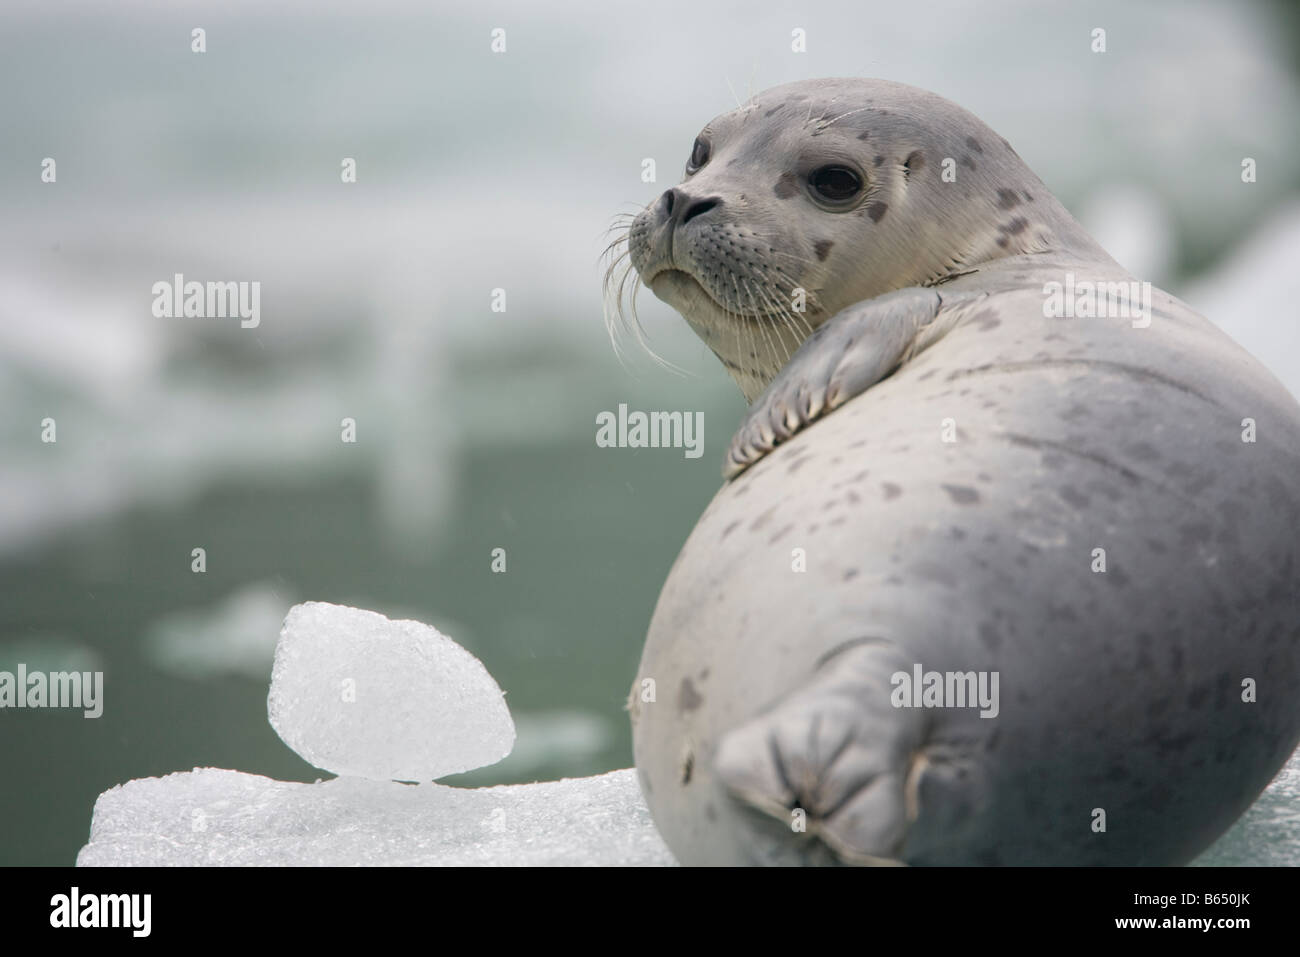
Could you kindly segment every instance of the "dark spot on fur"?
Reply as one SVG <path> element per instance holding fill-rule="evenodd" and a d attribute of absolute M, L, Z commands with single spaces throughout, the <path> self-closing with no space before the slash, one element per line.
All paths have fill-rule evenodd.
<path fill-rule="evenodd" d="M 1156 717 L 1168 711 L 1171 702 L 1168 697 L 1163 697 L 1152 700 L 1147 706 L 1146 711 L 1148 717 Z"/>
<path fill-rule="evenodd" d="M 694 761 L 694 756 L 692 752 L 687 752 L 682 764 L 681 773 L 681 785 L 688 785 L 692 777 Z"/>
<path fill-rule="evenodd" d="M 814 245 L 814 250 L 819 261 L 825 261 L 834 244 L 833 240 L 819 240 Z"/>
<path fill-rule="evenodd" d="M 1079 616 L 1071 605 L 1049 605 L 1049 613 L 1053 619 L 1058 619 L 1071 622 L 1079 620 Z"/>
<path fill-rule="evenodd" d="M 886 501 L 899 497 L 902 493 L 901 487 L 894 483 L 888 482 L 882 483 L 882 490 Z"/>
<path fill-rule="evenodd" d="M 978 141 L 972 136 L 968 136 L 965 141 L 966 145 L 972 150 L 977 153 L 982 153 L 983 151 Z"/>
<path fill-rule="evenodd" d="M 1005 210 L 1009 210 L 1019 204 L 1020 200 L 1016 193 L 1012 190 L 1004 188 L 998 189 L 998 208 Z"/>
<path fill-rule="evenodd" d="M 770 117 L 784 109 L 784 104 L 780 104 L 765 112 L 765 117 Z"/>
<path fill-rule="evenodd" d="M 1001 248 L 1007 248 L 1008 244 L 1008 240 L 1006 236 L 1002 235 L 997 239 L 996 244 Z"/>
<path fill-rule="evenodd" d="M 958 486 L 943 484 L 940 486 L 947 492 L 951 499 L 955 504 L 964 505 L 977 504 L 980 500 L 980 495 L 976 489 L 966 486 Z"/>
<path fill-rule="evenodd" d="M 774 187 L 774 194 L 781 199 L 788 199 L 798 193 L 797 179 L 793 173 L 785 172 L 780 177 Z"/>
<path fill-rule="evenodd" d="M 1157 461 L 1160 457 L 1160 452 L 1152 445 L 1145 442 L 1139 442 L 1128 446 L 1125 450 L 1131 457 L 1139 461 L 1146 462 Z"/>
<path fill-rule="evenodd" d="M 720 539 L 724 539 L 740 524 L 740 520 L 735 520 L 728 525 L 721 534 Z"/>
<path fill-rule="evenodd" d="M 881 155 L 876 155 L 873 160 L 873 166 L 878 167 L 882 165 L 884 161 L 884 157 Z"/>
<path fill-rule="evenodd" d="M 859 575 L 859 570 L 855 568 L 845 570 L 841 579 L 846 582 L 851 580 Z"/>
<path fill-rule="evenodd" d="M 998 314 L 994 309 L 986 308 L 973 315 L 968 322 L 974 325 L 981 331 L 991 331 L 999 327 L 1001 323 Z"/>
<path fill-rule="evenodd" d="M 869 130 L 864 130 L 857 135 L 857 139 L 863 141 L 869 139 Z"/>
<path fill-rule="evenodd" d="M 968 169 L 973 171 L 977 169 L 977 166 L 973 159 L 967 154 L 963 154 L 960 160 L 960 164 Z"/>
<path fill-rule="evenodd" d="M 679 712 L 687 712 L 694 711 L 703 703 L 703 699 L 698 693 L 689 677 L 684 677 L 679 690 L 678 701 Z"/>
<path fill-rule="evenodd" d="M 774 505 L 766 510 L 756 518 L 749 527 L 750 531 L 758 531 L 769 521 L 776 510 L 778 506 Z"/>
<path fill-rule="evenodd" d="M 877 201 L 870 204 L 867 208 L 867 213 L 874 223 L 878 223 L 885 215 L 888 209 L 888 205 L 883 202 Z"/>
<path fill-rule="evenodd" d="M 793 524 L 788 524 L 772 535 L 768 542 L 770 544 L 774 544 L 783 537 L 793 530 L 794 526 Z"/>
<path fill-rule="evenodd" d="M 1087 508 L 1090 503 L 1090 498 L 1072 487 L 1067 485 L 1060 488 L 1059 493 L 1062 499 L 1071 506 L 1077 509 L 1082 509 Z"/>
<path fill-rule="evenodd" d="M 1029 225 L 1027 220 L 1022 217 L 1017 217 L 1008 223 L 999 225 L 999 231 L 1011 235 L 1016 235 L 1023 231 Z"/>
<path fill-rule="evenodd" d="M 914 564 L 908 569 L 909 575 L 916 579 L 933 582 L 948 588 L 956 587 L 957 579 L 948 566 L 935 562 L 919 562 Z"/>

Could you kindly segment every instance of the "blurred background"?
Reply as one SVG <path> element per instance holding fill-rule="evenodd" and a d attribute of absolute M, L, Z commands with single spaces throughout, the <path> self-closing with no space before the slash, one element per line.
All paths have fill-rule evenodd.
<path fill-rule="evenodd" d="M 8 0 L 0 8 L 0 391 L 0 670 L 103 670 L 106 708 L 98 721 L 63 710 L 0 711 L 0 864 L 69 864 L 86 839 L 96 794 L 128 779 L 212 765 L 305 782 L 322 776 L 281 743 L 266 721 L 265 702 L 277 630 L 291 603 L 315 598 L 433 622 L 480 657 L 507 693 L 520 741 L 507 761 L 447 783 L 492 784 L 592 774 L 633 763 L 624 704 L 658 590 L 677 551 L 719 483 L 720 457 L 745 405 L 723 370 L 672 311 L 643 292 L 640 313 L 654 349 L 689 372 L 676 377 L 635 353 L 620 366 L 602 325 L 599 256 L 613 214 L 636 209 L 676 182 L 698 128 L 751 92 L 801 77 L 873 75 L 929 88 L 964 105 L 1000 132 L 1121 263 L 1208 314 L 1300 394 L 1300 75 L 1300 18 L 1290 2 L 837 2 L 493 3 L 120 0 L 113 4 Z M 595 415 L 619 406 L 704 413 L 704 454 L 595 447 Z M 178 273 L 190 279 L 261 282 L 261 323 L 153 317 L 151 286 Z M 1232 859 L 1271 862 L 1278 849 L 1245 847 L 1231 832 L 1216 850 Z M 507 549 L 508 573 L 490 573 L 494 547 Z M 340 183 L 342 158 L 356 158 L 357 183 Z M 39 441 L 44 417 L 57 420 L 57 444 Z M 340 442 L 342 418 L 357 420 L 357 443 Z M 206 29 L 207 53 L 191 53 L 192 28 Z M 57 160 L 57 183 L 41 183 L 43 158 Z M 191 572 L 193 548 L 207 549 L 207 573 Z M 1241 182 L 1243 157 L 1257 161 L 1257 183 Z M 794 28 L 807 30 L 807 53 L 790 51 Z M 658 182 L 641 181 L 643 158 L 656 160 Z M 1106 53 L 1091 52 L 1093 28 L 1106 29 Z M 495 27 L 506 29 L 506 53 L 489 49 Z M 492 289 L 507 290 L 506 312 L 491 311 Z"/>

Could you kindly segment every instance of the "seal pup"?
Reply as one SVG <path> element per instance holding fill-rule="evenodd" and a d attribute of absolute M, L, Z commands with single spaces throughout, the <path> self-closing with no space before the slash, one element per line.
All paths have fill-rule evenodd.
<path fill-rule="evenodd" d="M 751 405 L 725 457 L 727 477 L 673 564 L 656 607 L 630 703 L 638 778 L 660 831 L 682 863 L 1177 864 L 1190 860 L 1223 832 L 1263 789 L 1300 740 L 1300 627 L 1296 533 L 1300 520 L 1300 406 L 1258 362 L 1182 302 L 1131 277 L 1101 249 L 1001 137 L 964 109 L 922 90 L 878 80 L 829 79 L 785 84 L 710 122 L 694 141 L 683 178 L 631 221 L 625 251 L 641 282 L 680 312 L 726 367 Z"/>

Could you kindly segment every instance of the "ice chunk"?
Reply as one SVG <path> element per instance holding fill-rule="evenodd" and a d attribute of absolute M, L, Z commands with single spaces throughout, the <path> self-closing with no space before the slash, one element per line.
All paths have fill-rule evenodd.
<path fill-rule="evenodd" d="M 509 754 L 516 733 L 500 688 L 477 658 L 432 627 L 410 620 L 393 621 L 375 612 L 318 602 L 295 605 L 285 619 L 275 656 L 268 705 L 269 721 L 286 744 L 314 766 L 339 774 L 388 781 L 426 781 L 492 764 Z"/>
<path fill-rule="evenodd" d="M 197 769 L 164 777 L 133 780 L 102 793 L 95 804 L 89 843 L 78 853 L 77 866 L 233 865 L 339 866 L 348 865 L 672 865 L 673 858 L 654 828 L 632 769 L 586 778 L 476 789 L 343 778 L 312 784 L 282 782 L 231 770 Z"/>

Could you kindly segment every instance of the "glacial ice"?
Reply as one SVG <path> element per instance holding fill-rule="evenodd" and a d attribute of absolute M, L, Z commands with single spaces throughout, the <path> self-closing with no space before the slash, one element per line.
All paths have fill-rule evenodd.
<path fill-rule="evenodd" d="M 673 865 L 673 858 L 655 830 L 631 768 L 579 779 L 473 789 L 430 784 L 410 785 L 347 777 L 311 784 L 284 782 L 242 772 L 207 768 L 128 782 L 102 793 L 96 802 L 89 843 L 78 853 L 77 866 L 414 865 Z"/>
<path fill-rule="evenodd" d="M 268 705 L 269 721 L 286 744 L 314 766 L 339 774 L 373 779 L 423 782 L 496 763 L 509 753 L 515 740 L 514 726 L 501 690 L 478 659 L 432 627 L 410 620 L 393 621 L 375 612 L 318 602 L 295 605 L 286 617 L 275 655 Z"/>
<path fill-rule="evenodd" d="M 484 788 L 459 788 L 427 783 L 443 775 L 493 764 L 512 751 L 515 729 L 500 688 L 475 656 L 435 629 L 416 621 L 392 621 L 375 612 L 312 601 L 289 610 L 276 649 L 268 707 L 270 721 L 286 744 L 315 765 L 341 774 L 337 779 L 312 783 L 284 782 L 238 771 L 208 768 L 130 781 L 102 793 L 95 802 L 89 843 L 78 853 L 77 866 L 614 865 L 673 865 L 675 861 L 655 829 L 631 768 L 586 778 Z"/>

